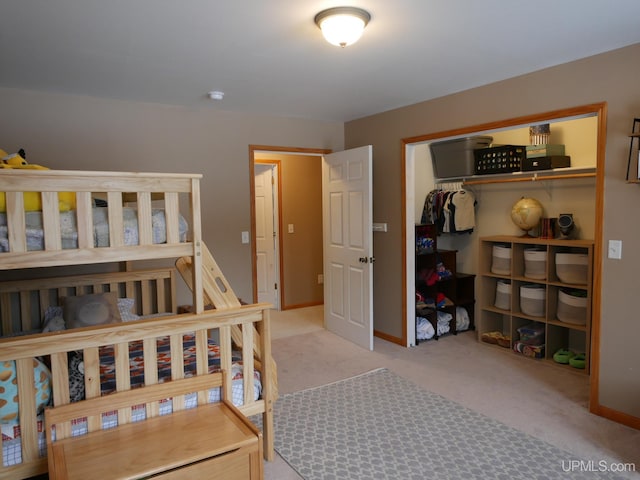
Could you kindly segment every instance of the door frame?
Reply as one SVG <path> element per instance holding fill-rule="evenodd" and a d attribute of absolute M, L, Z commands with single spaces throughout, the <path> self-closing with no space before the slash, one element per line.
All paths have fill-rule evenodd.
<path fill-rule="evenodd" d="M 599 382 L 601 311 L 601 302 L 603 226 L 605 165 L 607 125 L 607 102 L 601 102 L 508 119 L 457 129 L 402 139 L 401 165 L 402 171 L 402 223 L 405 227 L 403 231 L 402 253 L 403 263 L 402 288 L 403 294 L 403 343 L 407 341 L 408 318 L 407 311 L 409 303 L 407 297 L 409 289 L 407 280 L 409 257 L 413 258 L 413 251 L 407 245 L 415 245 L 413 222 L 413 198 L 409 199 L 408 195 L 414 190 L 414 186 L 407 185 L 413 178 L 414 168 L 413 147 L 417 144 L 455 136 L 466 136 L 482 132 L 517 127 L 552 120 L 559 120 L 595 114 L 597 118 L 597 136 L 594 241 L 594 253 L 591 331 L 591 361 L 589 410 L 597 415 L 602 408 L 599 403 Z M 409 203 L 412 216 L 408 217 Z"/>
<path fill-rule="evenodd" d="M 250 243 L 251 257 L 252 279 L 252 287 L 253 303 L 257 302 L 258 295 L 257 286 L 257 258 L 255 236 L 255 224 L 256 220 L 255 201 L 255 173 L 256 153 L 264 152 L 267 153 L 296 154 L 314 156 L 320 156 L 333 152 L 329 149 L 321 149 L 294 147 L 278 146 L 257 145 L 249 144 L 249 172 L 250 194 Z M 282 261 L 283 255 L 281 210 L 281 189 L 279 184 L 278 189 L 279 216 L 278 221 L 278 246 L 279 256 L 278 280 L 279 290 L 280 308 L 284 308 L 284 300 L 283 268 Z M 279 179 L 280 182 L 281 172 L 280 172 Z"/>

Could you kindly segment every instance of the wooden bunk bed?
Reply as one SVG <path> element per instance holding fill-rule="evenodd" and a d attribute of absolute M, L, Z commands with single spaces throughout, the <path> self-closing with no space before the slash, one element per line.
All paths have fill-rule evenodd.
<path fill-rule="evenodd" d="M 120 392 L 135 388 L 131 364 L 132 346 L 140 349 L 144 387 L 163 382 L 161 368 L 168 369 L 171 381 L 188 376 L 213 375 L 220 386 L 219 398 L 231 399 L 240 377 L 239 410 L 246 416 L 262 414 L 265 459 L 273 459 L 273 403 L 277 397 L 276 367 L 271 356 L 268 304 L 241 305 L 201 238 L 200 175 L 7 169 L 0 171 L 0 191 L 5 193 L 0 209 L 0 270 L 29 278 L 42 267 L 58 267 L 57 272 L 88 264 L 100 272 L 0 282 L 0 365 L 13 365 L 17 392 L 20 460 L 9 467 L 5 457 L 0 464 L 0 478 L 25 478 L 47 472 L 46 445 L 42 445 L 42 415 L 38 416 L 36 364 L 44 364 L 50 371 L 51 404 L 58 406 L 70 403 L 71 359 L 79 352 L 83 354 L 84 398 L 90 399 L 105 395 L 103 353 L 109 350 L 113 364 L 113 390 Z M 119 299 L 127 298 L 134 306 L 135 321 L 37 333 L 47 309 L 61 306 L 65 297 L 101 294 L 113 291 Z M 176 268 L 134 269 L 137 261 L 175 259 L 177 270 L 193 292 L 190 313 L 176 314 Z M 162 402 L 152 401 L 142 409 L 148 418 L 161 413 Z M 164 342 L 169 350 L 168 365 L 159 368 L 159 347 Z M 186 340 L 192 341 L 192 371 L 187 370 Z M 184 408 L 187 397 L 171 401 L 173 411 Z M 127 422 L 135 412 L 123 409 L 115 415 Z M 33 193 L 41 199 L 37 212 L 30 212 Z M 89 418 L 89 429 L 99 428 L 100 419 Z M 96 217 L 108 218 L 107 225 L 96 225 Z M 217 357 L 213 357 L 212 337 L 216 339 Z M 74 205 L 63 204 L 69 197 L 71 191 Z M 241 361 L 234 357 L 240 350 Z M 197 404 L 204 400 L 200 392 Z M 69 216 L 73 227 L 69 233 Z"/>

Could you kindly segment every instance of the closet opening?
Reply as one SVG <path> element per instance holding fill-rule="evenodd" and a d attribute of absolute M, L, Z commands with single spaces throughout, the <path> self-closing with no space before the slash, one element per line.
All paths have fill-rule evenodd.
<path fill-rule="evenodd" d="M 479 237 L 502 233 L 517 235 L 519 231 L 511 221 L 509 214 L 514 199 L 533 189 L 533 195 L 552 197 L 557 201 L 578 191 L 584 196 L 588 193 L 589 198 L 567 204 L 580 219 L 583 234 L 594 240 L 594 265 L 599 265 L 602 260 L 601 253 L 605 140 L 605 104 L 595 104 L 549 112 L 403 139 L 403 215 L 404 231 L 403 254 L 404 261 L 403 284 L 404 295 L 403 306 L 403 345 L 416 346 L 415 231 L 415 225 L 420 223 L 426 195 L 433 189 L 462 187 L 471 191 L 476 197 L 476 225 L 472 233 L 439 235 L 437 240 L 438 248 L 458 250 L 458 271 L 474 274 L 478 274 Z M 557 142 L 572 145 L 572 168 L 566 171 L 568 178 L 550 181 L 533 181 L 513 183 L 513 179 L 490 175 L 440 179 L 435 177 L 429 147 L 432 142 L 481 135 L 492 135 L 494 144 L 525 145 L 529 143 L 529 125 L 548 123 L 563 135 Z M 599 268 L 595 268 L 593 282 L 592 335 L 592 364 L 597 364 L 597 347 L 599 332 L 600 286 Z M 473 315 L 478 315 L 478 301 Z M 580 141 L 576 142 L 575 135 L 580 135 Z M 476 295 L 478 290 L 476 277 Z"/>

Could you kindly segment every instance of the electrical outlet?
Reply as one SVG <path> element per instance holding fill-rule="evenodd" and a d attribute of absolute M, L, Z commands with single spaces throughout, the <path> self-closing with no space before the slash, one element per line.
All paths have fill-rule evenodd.
<path fill-rule="evenodd" d="M 318 284 L 323 284 L 324 282 L 324 275 L 322 274 L 318 274 L 317 279 Z"/>

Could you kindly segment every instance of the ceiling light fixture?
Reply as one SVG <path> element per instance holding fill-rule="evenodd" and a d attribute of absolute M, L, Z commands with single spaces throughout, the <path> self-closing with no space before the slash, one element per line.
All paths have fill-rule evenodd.
<path fill-rule="evenodd" d="M 355 43 L 361 36 L 371 17 L 369 13 L 362 9 L 354 7 L 334 7 L 322 11 L 317 14 L 314 19 L 315 22 L 321 30 L 326 40 L 331 44 L 342 47 Z"/>

